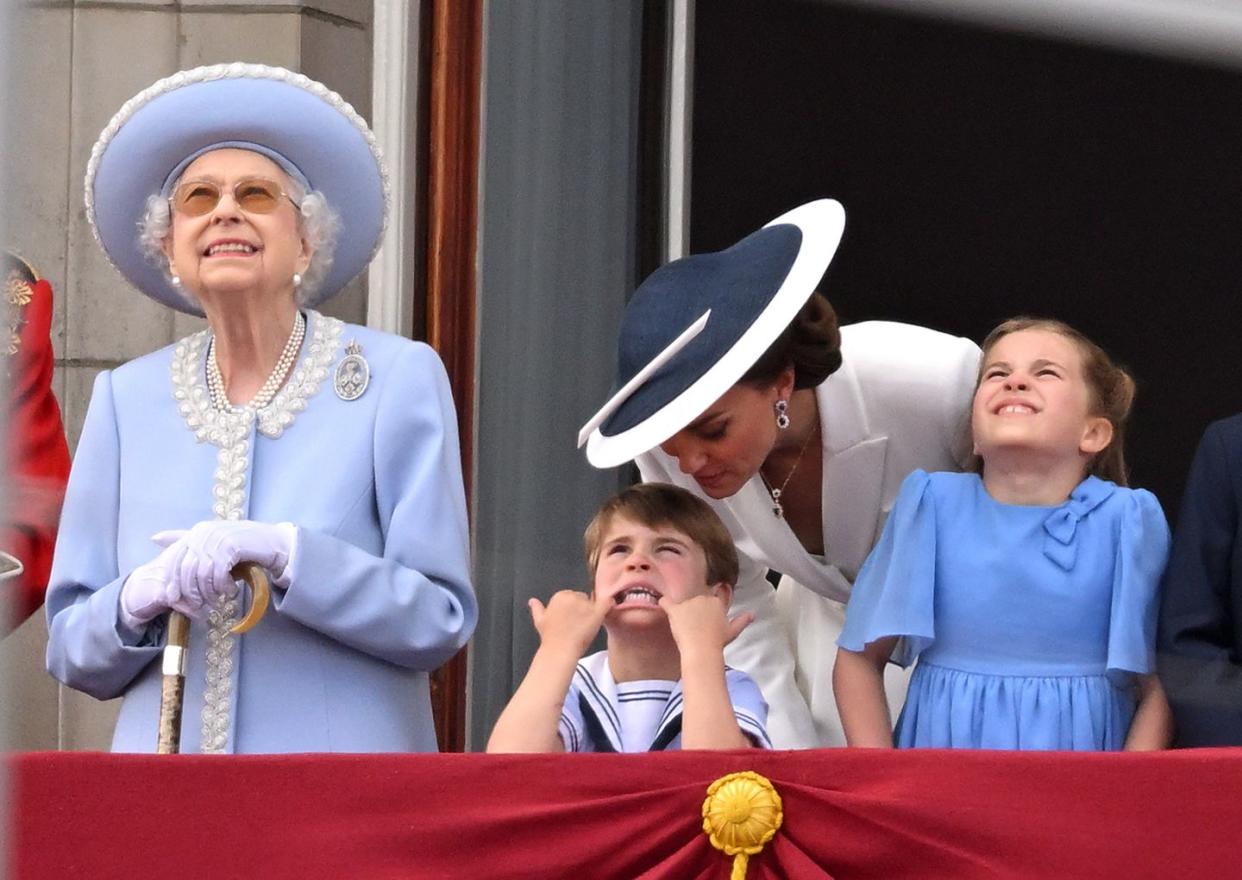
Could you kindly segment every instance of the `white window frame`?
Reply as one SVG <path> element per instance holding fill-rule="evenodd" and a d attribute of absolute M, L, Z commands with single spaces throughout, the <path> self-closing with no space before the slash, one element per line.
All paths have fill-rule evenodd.
<path fill-rule="evenodd" d="M 417 207 L 416 202 L 418 169 L 412 166 L 420 136 L 417 100 L 422 72 L 418 65 L 419 28 L 421 0 L 374 0 L 372 26 L 372 126 L 389 172 L 391 192 L 390 216 L 381 246 L 368 271 L 367 326 L 407 337 L 412 330 L 417 281 Z"/>

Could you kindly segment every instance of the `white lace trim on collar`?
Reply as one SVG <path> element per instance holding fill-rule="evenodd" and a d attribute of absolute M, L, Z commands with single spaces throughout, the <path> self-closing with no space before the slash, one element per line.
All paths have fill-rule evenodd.
<path fill-rule="evenodd" d="M 309 310 L 306 348 L 288 381 L 267 406 L 257 409 L 245 405 L 220 411 L 213 406 L 205 378 L 205 358 L 211 331 L 205 329 L 177 343 L 171 365 L 172 390 L 180 414 L 199 442 L 207 442 L 219 447 L 212 491 L 214 516 L 218 519 L 238 520 L 243 517 L 250 458 L 250 428 L 257 419 L 257 431 L 270 439 L 278 439 L 318 391 L 336 354 L 344 328 L 343 322 Z M 230 631 L 238 617 L 238 599 L 222 599 L 208 613 L 206 641 L 206 686 L 201 718 L 201 752 L 223 754 L 228 747 L 231 726 L 233 657 L 236 636 Z"/>

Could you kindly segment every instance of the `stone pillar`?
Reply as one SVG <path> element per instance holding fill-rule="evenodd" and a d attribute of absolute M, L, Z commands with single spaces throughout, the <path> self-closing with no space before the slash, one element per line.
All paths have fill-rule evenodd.
<path fill-rule="evenodd" d="M 111 268 L 92 237 L 83 209 L 83 180 L 87 159 L 100 130 L 125 100 L 156 80 L 184 68 L 230 61 L 266 63 L 302 71 L 340 93 L 365 117 L 370 115 L 372 3 L 362 0 L 79 0 L 51 3 L 41 0 L 16 0 L 2 73 L 7 79 L 1 191 L 4 195 L 8 245 L 26 257 L 53 285 L 57 301 L 52 337 L 57 354 L 56 386 L 72 448 L 76 446 L 95 374 L 165 345 L 203 326 L 201 320 L 180 315 L 139 295 Z M 117 707 L 56 686 L 42 667 L 47 628 L 38 614 L 0 644 L 0 668 L 10 677 L 6 715 L 17 722 L 11 744 L 18 749 L 107 748 Z M 365 280 L 358 280 L 324 310 L 353 322 L 366 320 Z"/>

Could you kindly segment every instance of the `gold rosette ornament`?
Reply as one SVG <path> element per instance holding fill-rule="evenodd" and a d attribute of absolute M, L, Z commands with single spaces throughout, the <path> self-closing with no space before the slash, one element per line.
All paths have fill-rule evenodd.
<path fill-rule="evenodd" d="M 758 854 L 766 843 L 771 840 L 781 825 L 783 817 L 781 797 L 768 779 L 752 771 L 744 771 L 726 775 L 712 783 L 707 790 L 707 797 L 702 806 L 703 828 L 713 846 L 726 854 L 734 857 L 731 880 L 741 880 L 745 877 L 749 857 Z"/>

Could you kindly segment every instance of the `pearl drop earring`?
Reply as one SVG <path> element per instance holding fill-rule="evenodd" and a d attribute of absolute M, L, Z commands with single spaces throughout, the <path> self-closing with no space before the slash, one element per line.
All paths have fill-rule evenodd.
<path fill-rule="evenodd" d="M 302 286 L 302 275 L 298 273 L 294 273 L 292 277 L 292 283 L 295 288 Z"/>
<path fill-rule="evenodd" d="M 170 281 L 173 287 L 179 288 L 183 284 L 179 276 L 175 274 L 171 274 Z"/>

